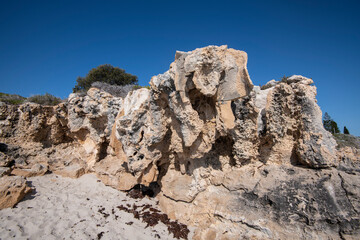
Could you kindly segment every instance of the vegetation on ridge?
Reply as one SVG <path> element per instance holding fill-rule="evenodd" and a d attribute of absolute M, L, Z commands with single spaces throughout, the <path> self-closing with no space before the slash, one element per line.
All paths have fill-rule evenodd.
<path fill-rule="evenodd" d="M 34 95 L 26 99 L 28 100 L 25 101 L 30 102 L 37 103 L 43 105 L 48 105 L 53 106 L 58 104 L 62 102 L 63 101 L 59 98 L 52 95 L 48 93 L 47 93 L 43 95 Z"/>
<path fill-rule="evenodd" d="M 0 93 L 0 102 L 2 102 L 13 105 L 19 105 L 23 103 L 26 99 L 26 98 L 16 94 L 12 94 Z"/>
<path fill-rule="evenodd" d="M 326 111 L 323 118 L 323 125 L 325 129 L 333 134 L 340 133 L 340 131 L 337 124 L 330 116 Z"/>
<path fill-rule="evenodd" d="M 337 148 L 348 147 L 359 149 L 360 149 L 360 137 L 353 136 L 348 134 L 344 134 L 338 133 L 333 135 L 338 145 Z"/>
<path fill-rule="evenodd" d="M 43 95 L 34 95 L 28 98 L 26 98 L 16 94 L 12 94 L 0 93 L 0 102 L 3 102 L 7 104 L 14 105 L 20 105 L 26 102 L 30 102 L 39 104 L 44 105 L 49 105 L 51 106 L 56 105 L 62 102 L 63 101 L 59 98 L 47 93 Z"/>
<path fill-rule="evenodd" d="M 78 77 L 76 81 L 77 83 L 75 87 L 73 88 L 73 92 L 86 91 L 91 87 L 92 83 L 97 82 L 103 82 L 112 85 L 118 85 L 123 86 L 121 85 L 137 84 L 138 80 L 137 76 L 127 73 L 122 69 L 113 66 L 109 64 L 104 64 L 90 70 L 88 74 L 84 77 Z"/>

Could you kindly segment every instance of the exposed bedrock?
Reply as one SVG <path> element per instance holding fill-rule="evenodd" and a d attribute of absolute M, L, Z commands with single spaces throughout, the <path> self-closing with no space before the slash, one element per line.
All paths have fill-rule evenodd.
<path fill-rule="evenodd" d="M 225 46 L 217 47 L 212 46 L 188 52 L 177 52 L 169 71 L 151 78 L 151 90 L 144 89 L 128 95 L 124 104 L 128 109 L 116 122 L 116 137 L 120 140 L 127 158 L 126 164 L 129 171 L 137 178 L 139 183 L 146 184 L 156 181 L 164 175 L 161 171 L 172 167 L 180 171 L 182 175 L 186 174 L 193 175 L 193 171 L 199 168 L 200 163 L 213 161 L 220 169 L 238 167 L 251 162 L 274 163 L 300 165 L 316 168 L 324 168 L 336 165 L 336 143 L 332 135 L 323 129 L 320 109 L 316 103 L 316 90 L 312 80 L 301 76 L 293 76 L 285 82 L 276 82 L 270 87 L 264 90 L 253 86 L 246 68 L 247 56 L 245 52 L 229 49 Z M 221 148 L 225 153 L 221 155 L 217 148 Z"/>
<path fill-rule="evenodd" d="M 344 180 L 347 176 L 359 186 L 358 172 L 353 175 L 336 170 L 340 162 L 334 138 L 323 128 L 321 111 L 316 102 L 316 89 L 311 79 L 295 75 L 281 82 L 272 81 L 263 87 L 253 86 L 246 68 L 247 56 L 245 52 L 229 49 L 225 46 L 217 47 L 212 46 L 188 52 L 177 52 L 169 71 L 151 78 L 151 90 L 143 89 L 129 94 L 124 101 L 125 110 L 118 115 L 113 133 L 126 156 L 122 164 L 128 176 L 124 180 L 127 186 L 142 184 L 147 186 L 156 181 L 162 188 L 157 196 L 164 211 L 174 218 L 198 227 L 196 237 L 200 239 L 236 239 L 240 236 L 259 239 L 278 238 L 320 238 L 328 234 L 335 238 L 359 233 L 358 207 L 354 205 L 359 193 L 352 190 L 354 197 L 351 201 Z"/>
<path fill-rule="evenodd" d="M 114 124 L 115 118 L 122 107 L 123 99 L 119 97 L 115 97 L 108 93 L 97 88 L 90 88 L 87 93 L 70 94 L 67 101 L 55 106 L 44 106 L 33 103 L 28 103 L 18 106 L 7 105 L 0 102 L 0 141 L 8 144 L 7 155 L 0 152 L 1 160 L 0 167 L 10 167 L 15 168 L 11 174 L 25 176 L 43 175 L 47 170 L 53 171 L 65 176 L 72 176 L 76 177 L 81 175 L 86 171 L 94 171 L 94 166 L 97 161 L 104 158 L 108 155 L 108 146 L 110 142 L 111 131 Z"/>
<path fill-rule="evenodd" d="M 189 52 L 177 52 L 169 70 L 151 79 L 151 87 L 130 91 L 125 98 L 115 96 L 101 88 L 92 88 L 85 94 L 71 94 L 66 102 L 54 107 L 48 107 L 28 103 L 17 107 L 0 103 L 0 140 L 6 144 L 0 144 L 0 176 L 11 174 L 26 176 L 40 175 L 50 171 L 66 176 L 77 177 L 87 171 L 94 171 L 104 183 L 120 190 L 128 190 L 143 185 L 153 190 L 162 209 L 172 218 L 196 227 L 195 239 L 359 239 L 360 183 L 360 147 L 338 146 L 332 135 L 323 128 L 321 111 L 316 101 L 316 89 L 312 79 L 297 75 L 278 81 L 273 80 L 261 87 L 253 85 L 246 68 L 247 53 L 225 47 L 210 46 Z"/>

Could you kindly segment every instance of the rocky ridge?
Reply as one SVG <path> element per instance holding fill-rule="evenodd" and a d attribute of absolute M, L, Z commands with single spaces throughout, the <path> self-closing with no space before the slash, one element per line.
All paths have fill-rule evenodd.
<path fill-rule="evenodd" d="M 120 190 L 130 190 L 141 185 L 155 194 L 163 211 L 171 218 L 196 227 L 195 239 L 231 239 L 246 238 L 269 239 L 320 239 L 329 237 L 333 239 L 358 239 L 360 232 L 360 188 L 359 151 L 351 147 L 336 149 L 337 145 L 332 135 L 322 127 L 322 112 L 316 102 L 316 88 L 311 79 L 298 75 L 277 82 L 273 80 L 261 87 L 252 85 L 246 66 L 247 53 L 225 47 L 210 46 L 189 52 L 177 52 L 169 70 L 151 79 L 151 88 L 132 91 L 124 98 L 114 96 L 99 88 L 91 88 L 86 95 L 71 94 L 67 102 L 53 107 L 27 103 L 18 107 L 0 103 L 1 141 L 5 143 L 1 150 L 1 166 L 4 170 L 3 175 L 9 174 L 25 176 L 41 175 L 49 170 L 66 176 L 77 177 L 87 172 L 95 172 L 104 183 Z"/>

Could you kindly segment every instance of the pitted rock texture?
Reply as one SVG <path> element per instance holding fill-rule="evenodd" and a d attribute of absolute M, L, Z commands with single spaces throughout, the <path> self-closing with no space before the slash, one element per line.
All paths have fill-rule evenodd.
<path fill-rule="evenodd" d="M 312 79 L 297 75 L 278 81 L 272 80 L 262 87 L 252 85 L 246 66 L 247 53 L 225 47 L 210 46 L 189 52 L 177 52 L 169 70 L 152 78 L 149 89 L 143 88 L 129 92 L 125 98 L 116 97 L 98 88 L 92 88 L 85 94 L 71 94 L 67 102 L 54 107 L 27 104 L 16 107 L 0 103 L 0 141 L 8 144 L 0 145 L 2 175 L 12 173 L 25 174 L 43 174 L 44 169 L 69 177 L 76 177 L 93 170 L 104 183 L 120 190 L 129 190 L 141 186 L 154 192 L 162 209 L 171 218 L 196 227 L 195 239 L 359 239 L 360 183 L 360 147 L 338 146 L 332 135 L 323 128 L 321 111 L 316 100 L 316 88 Z"/>
<path fill-rule="evenodd" d="M 143 90 L 142 97 L 136 104 L 117 121 L 116 133 L 122 144 L 128 160 L 127 165 L 130 171 L 138 178 L 138 182 L 147 185 L 152 181 L 156 181 L 160 175 L 159 166 L 172 163 L 178 165 L 183 175 L 187 171 L 186 166 L 195 159 L 201 158 L 210 151 L 218 137 L 227 136 L 234 127 L 234 116 L 231 106 L 231 100 L 235 100 L 248 95 L 253 86 L 246 68 L 247 56 L 245 52 L 229 49 L 225 46 L 219 47 L 214 46 L 195 50 L 191 52 L 177 52 L 169 71 L 163 74 L 153 77 L 151 81 L 151 90 Z M 132 98 L 128 94 L 127 98 Z"/>
<path fill-rule="evenodd" d="M 205 180 L 213 182 L 192 198 L 186 198 L 175 195 L 171 198 L 167 196 L 168 192 L 163 192 L 160 198 L 160 205 L 165 212 L 176 219 L 181 219 L 187 223 L 198 227 L 194 239 L 206 239 L 210 235 L 215 239 L 274 239 L 339 239 L 343 238 L 348 239 L 359 237 L 359 212 L 358 199 L 359 175 L 355 176 L 333 169 L 320 170 L 314 175 L 314 170 L 291 166 L 267 165 L 256 165 L 250 164 L 238 169 L 235 169 L 220 177 L 213 173 L 208 176 Z M 176 190 L 183 189 L 178 195 L 185 196 L 190 190 L 186 191 L 191 185 L 180 179 L 176 178 L 177 186 Z"/>
<path fill-rule="evenodd" d="M 87 161 L 90 168 L 92 168 L 96 162 L 103 158 L 107 155 L 107 148 L 109 144 L 112 127 L 116 117 L 123 105 L 122 98 L 113 96 L 106 92 L 96 88 L 90 88 L 86 95 L 78 94 L 70 94 L 68 101 L 68 125 L 72 138 L 76 139 L 84 148 L 87 154 L 92 155 Z"/>
<path fill-rule="evenodd" d="M 0 137 L 12 138 L 13 139 L 20 143 L 29 142 L 37 142 L 41 143 L 45 146 L 67 142 L 71 140 L 68 135 L 67 126 L 67 106 L 64 102 L 56 106 L 44 106 L 33 103 L 26 103 L 18 107 L 16 106 L 0 104 L 0 124 L 1 128 Z"/>
<path fill-rule="evenodd" d="M 30 171 L 34 164 L 39 163 L 47 165 L 52 165 L 49 170 L 53 170 L 58 166 L 62 172 L 63 168 L 73 162 L 80 162 L 81 173 L 87 169 L 92 169 L 96 161 L 107 156 L 107 152 L 111 133 L 116 116 L 123 105 L 123 100 L 97 88 L 90 88 L 86 94 L 79 93 L 70 95 L 67 101 L 55 106 L 44 106 L 32 103 L 28 103 L 18 106 L 7 105 L 0 102 L 0 124 L 1 128 L 0 135 L 1 141 L 12 145 L 8 155 L 0 152 L 0 166 L 8 166 L 15 156 L 17 160 L 14 167 L 20 167 L 22 170 L 15 170 L 14 174 L 21 175 L 39 175 L 41 171 L 37 173 Z M 50 157 L 54 152 L 61 153 L 66 156 L 69 146 L 76 149 L 71 157 L 63 160 L 62 164 L 52 164 L 56 161 Z"/>
<path fill-rule="evenodd" d="M 246 69 L 247 55 L 243 52 L 221 47 L 212 46 L 188 52 L 177 52 L 169 71 L 152 78 L 150 91 L 146 89 L 128 95 L 126 101 L 129 110 L 117 117 L 115 134 L 121 145 L 126 158 L 122 165 L 130 177 L 127 185 L 143 184 L 147 186 L 156 181 L 161 187 L 161 191 L 157 196 L 164 211 L 174 218 L 198 227 L 196 238 L 201 239 L 235 239 L 239 237 L 264 239 L 273 238 L 285 239 L 296 235 L 298 239 L 320 237 L 323 231 L 335 238 L 343 237 L 348 234 L 359 234 L 359 219 L 357 214 L 359 210 L 349 198 L 340 172 L 334 168 L 341 164 L 355 169 L 337 156 L 336 141 L 323 127 L 321 110 L 316 102 L 316 89 L 312 80 L 299 75 L 295 75 L 283 81 L 272 81 L 263 88 L 253 86 Z M 318 193 L 312 193 L 310 189 L 323 189 Z M 288 231 L 283 224 L 289 224 Z M 359 182 L 356 174 L 354 181 Z"/>
<path fill-rule="evenodd" d="M 219 142 L 227 144 L 227 155 L 218 160 L 221 167 L 239 166 L 254 161 L 290 164 L 299 164 L 316 168 L 322 168 L 336 165 L 336 143 L 330 134 L 323 129 L 320 109 L 316 103 L 316 90 L 311 79 L 296 75 L 288 78 L 287 82 L 275 82 L 271 87 L 264 90 L 253 86 L 246 68 L 247 56 L 245 52 L 229 49 L 225 46 L 217 47 L 211 46 L 189 52 L 177 52 L 169 71 L 152 78 L 150 92 L 146 89 L 127 96 L 125 106 L 129 109 L 116 122 L 116 135 L 121 142 L 127 158 L 127 166 L 130 172 L 138 178 L 138 182 L 147 185 L 152 181 L 156 181 L 161 177 L 160 170 L 170 164 L 179 169 L 183 175 L 192 171 L 190 165 L 196 165 L 209 155 Z"/>
<path fill-rule="evenodd" d="M 27 193 L 31 191 L 31 188 L 28 186 L 26 181 L 24 177 L 16 176 L 4 176 L 0 178 L 0 209 L 2 209 L 15 206 Z"/>

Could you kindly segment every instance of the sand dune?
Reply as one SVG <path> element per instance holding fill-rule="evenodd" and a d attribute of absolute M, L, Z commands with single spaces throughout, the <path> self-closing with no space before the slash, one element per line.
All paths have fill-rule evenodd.
<path fill-rule="evenodd" d="M 169 232 L 167 226 L 160 222 L 154 226 L 149 226 L 140 219 L 135 219 L 133 214 L 124 211 L 124 208 L 132 209 L 134 205 L 139 206 L 151 206 L 156 208 L 156 200 L 146 198 L 137 200 L 130 198 L 124 193 L 106 186 L 102 183 L 93 174 L 87 174 L 78 179 L 65 178 L 52 174 L 39 177 L 27 178 L 35 190 L 13 208 L 4 209 L 0 211 L 0 239 L 115 239 L 174 239 L 173 235 Z M 191 238 L 192 233 L 191 231 L 188 238 Z"/>

